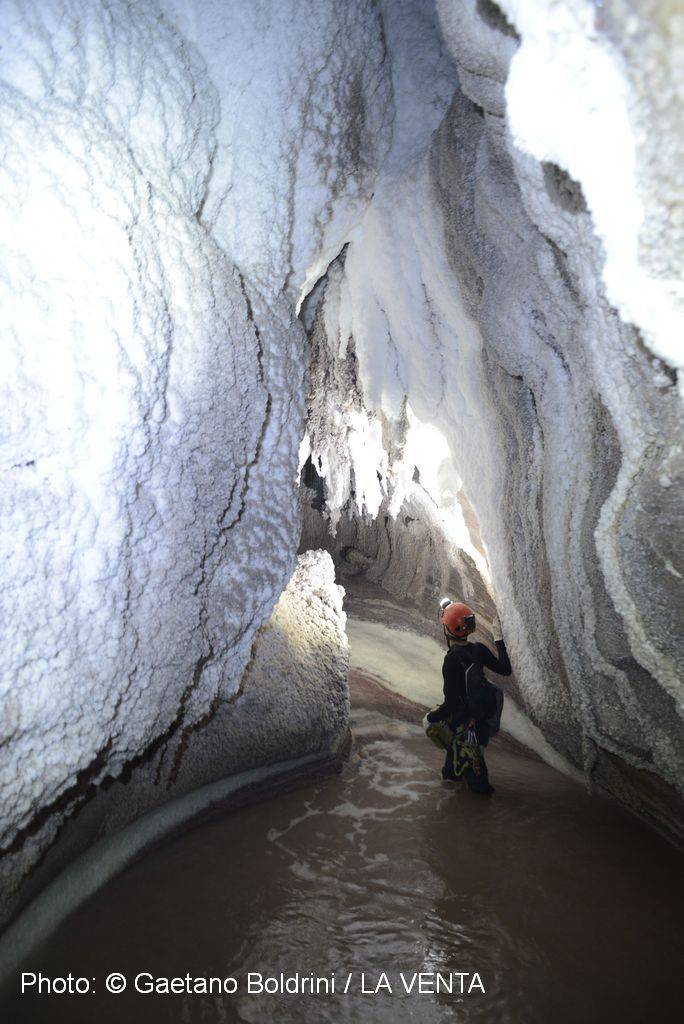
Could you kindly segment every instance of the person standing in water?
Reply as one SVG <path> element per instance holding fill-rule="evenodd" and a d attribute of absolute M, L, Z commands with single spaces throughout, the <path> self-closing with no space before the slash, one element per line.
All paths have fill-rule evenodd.
<path fill-rule="evenodd" d="M 495 790 L 490 784 L 483 750 L 493 733 L 498 730 L 501 706 L 500 691 L 485 678 L 483 669 L 487 668 L 503 676 L 509 676 L 512 670 L 497 617 L 494 624 L 497 657 L 482 643 L 468 641 L 476 626 L 474 611 L 465 604 L 444 599 L 440 604 L 440 618 L 448 648 L 442 667 L 444 702 L 425 717 L 426 733 L 437 742 L 448 746 L 442 776 L 447 782 L 464 778 L 472 791 L 490 796 Z M 447 725 L 446 738 L 443 731 L 436 723 Z"/>

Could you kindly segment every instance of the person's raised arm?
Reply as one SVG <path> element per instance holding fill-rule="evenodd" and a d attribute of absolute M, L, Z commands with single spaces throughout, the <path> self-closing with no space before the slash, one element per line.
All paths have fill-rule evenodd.
<path fill-rule="evenodd" d="M 495 616 L 493 626 L 493 637 L 497 652 L 498 658 L 483 644 L 478 645 L 481 649 L 483 663 L 484 667 L 488 668 L 500 675 L 505 676 L 511 675 L 512 669 L 504 641 L 502 637 L 501 625 L 497 614 Z"/>

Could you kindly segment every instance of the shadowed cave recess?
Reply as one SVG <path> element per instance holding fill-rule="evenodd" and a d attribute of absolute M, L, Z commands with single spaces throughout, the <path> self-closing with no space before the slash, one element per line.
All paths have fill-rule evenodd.
<path fill-rule="evenodd" d="M 683 26 L 650 0 L 316 0 L 146 0 L 142 3 L 2 0 L 1 102 L 4 143 L 0 207 L 5 250 L 1 280 L 4 337 L 3 546 L 0 921 L 8 925 L 78 857 L 152 813 L 162 828 L 193 813 L 193 795 L 246 771 L 259 781 L 295 766 L 321 767 L 343 751 L 349 718 L 347 612 L 439 639 L 435 604 L 444 593 L 472 604 L 485 642 L 498 611 L 514 670 L 507 697 L 521 722 L 590 790 L 611 795 L 676 844 L 683 840 L 681 544 L 677 542 L 682 470 L 678 341 L 683 337 L 682 126 L 674 93 Z"/>

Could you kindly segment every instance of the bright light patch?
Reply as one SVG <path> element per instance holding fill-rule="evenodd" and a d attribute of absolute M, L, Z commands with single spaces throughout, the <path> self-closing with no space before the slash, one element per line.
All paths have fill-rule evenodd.
<path fill-rule="evenodd" d="M 458 496 L 462 488 L 462 481 L 454 466 L 448 442 L 443 433 L 434 425 L 419 420 L 407 404 L 407 416 L 410 424 L 406 440 L 402 461 L 393 467 L 394 490 L 389 512 L 396 518 L 404 501 L 414 487 L 420 487 L 435 502 L 437 518 L 447 539 L 470 556 L 484 579 L 491 583 L 489 567 L 486 559 L 473 543 Z"/>
<path fill-rule="evenodd" d="M 377 516 L 384 494 L 378 474 L 383 478 L 387 472 L 387 455 L 383 446 L 381 425 L 378 418 L 370 418 L 362 412 L 353 412 L 351 420 L 351 425 L 348 435 L 348 443 L 355 479 L 355 503 L 360 513 L 365 509 L 372 518 Z"/>

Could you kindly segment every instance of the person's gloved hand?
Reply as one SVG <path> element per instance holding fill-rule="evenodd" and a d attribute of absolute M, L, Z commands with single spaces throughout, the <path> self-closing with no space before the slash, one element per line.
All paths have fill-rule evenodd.
<path fill-rule="evenodd" d="M 503 636 L 501 624 L 498 614 L 495 612 L 492 623 L 492 634 L 494 641 L 502 640 Z"/>

